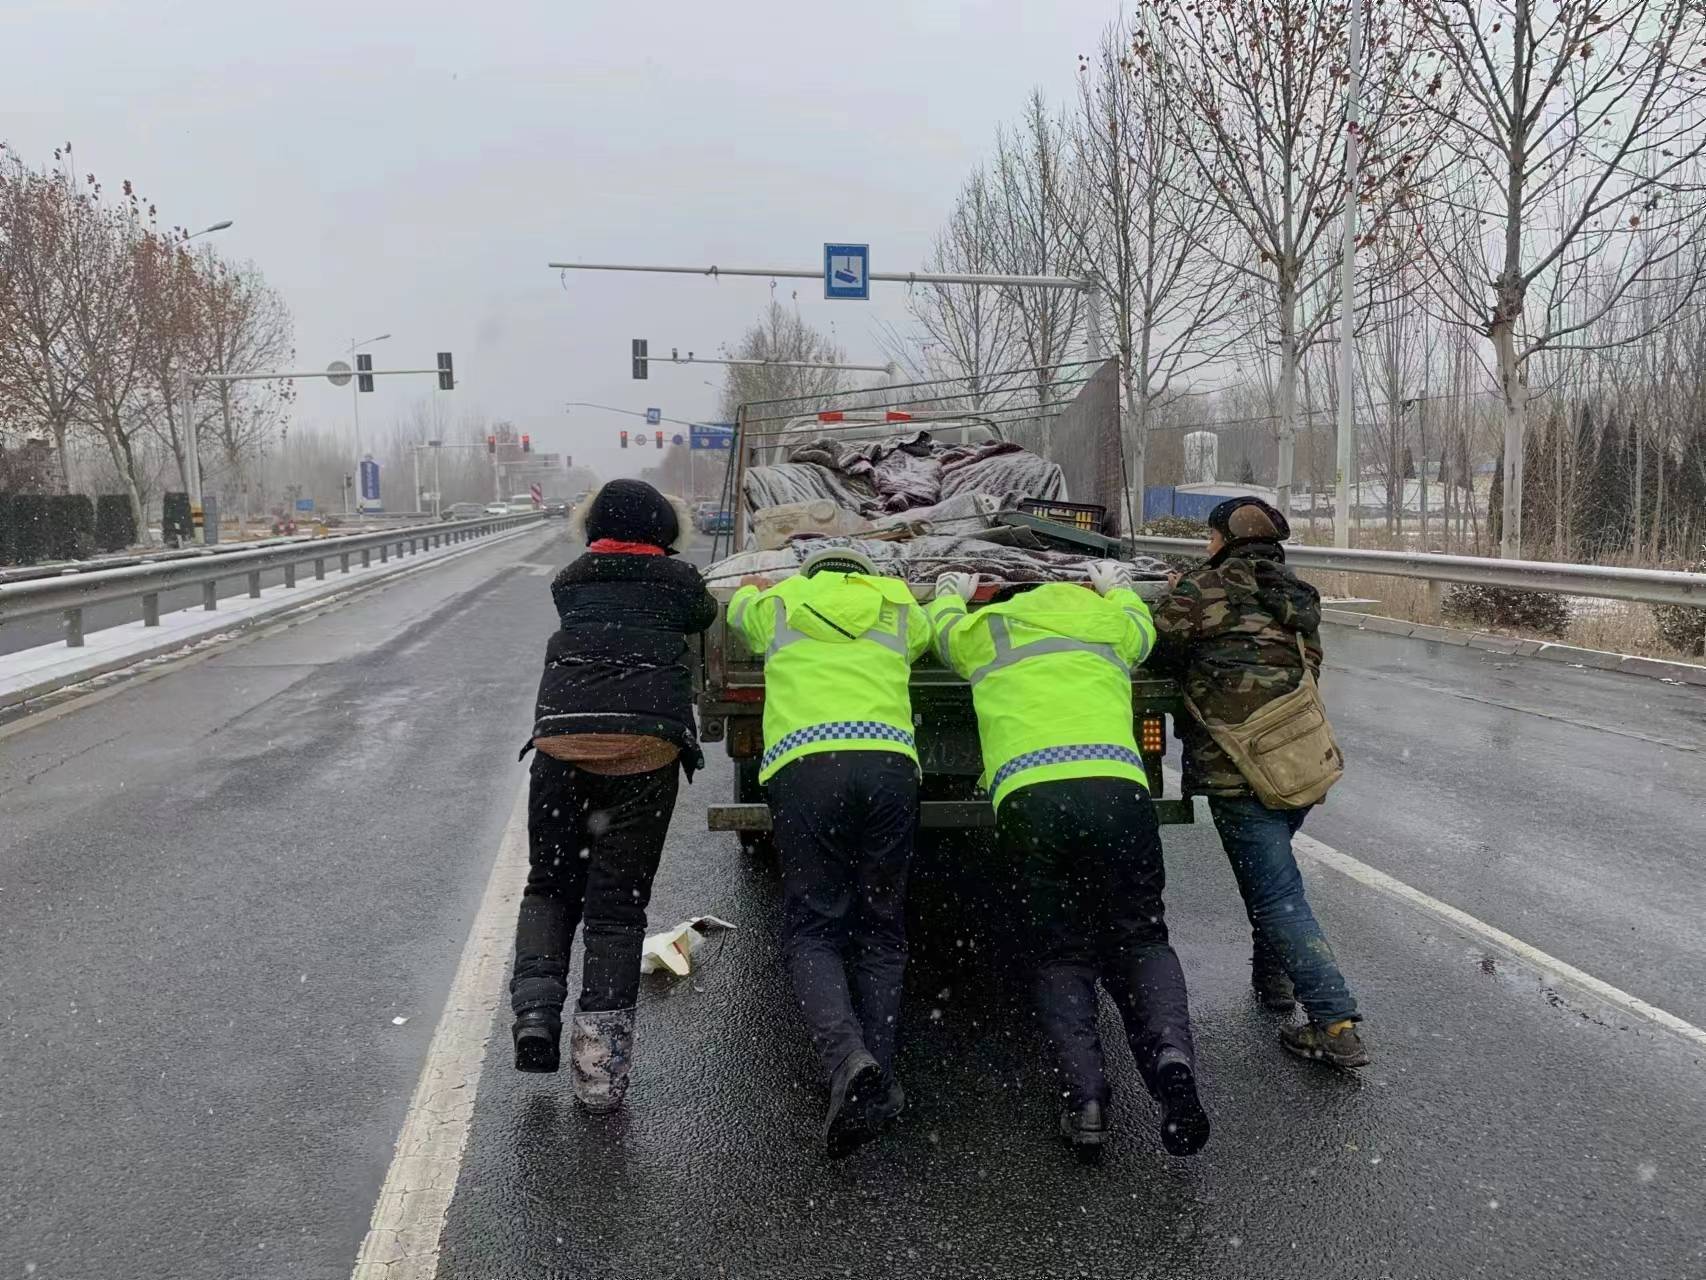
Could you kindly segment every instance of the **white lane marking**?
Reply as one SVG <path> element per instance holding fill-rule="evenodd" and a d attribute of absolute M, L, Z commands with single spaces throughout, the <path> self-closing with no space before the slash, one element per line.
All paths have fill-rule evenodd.
<path fill-rule="evenodd" d="M 449 1209 L 467 1139 L 479 1081 L 513 935 L 515 914 L 528 869 L 526 822 L 527 784 L 518 793 L 403 1126 L 352 1275 L 357 1280 L 432 1280 L 438 1265 L 442 1230 Z"/>
<path fill-rule="evenodd" d="M 1545 974 L 1579 988 L 1612 1005 L 1655 1024 L 1699 1048 L 1706 1049 L 1706 1030 L 1557 958 L 1520 939 L 1312 837 L 1300 833 L 1293 838 L 1294 851 L 1304 859 L 1326 866 L 1353 880 L 1443 920 L 1466 933 L 1490 943 Z M 1169 767 L 1164 772 L 1169 789 L 1177 794 L 1180 784 L 1179 774 Z"/>

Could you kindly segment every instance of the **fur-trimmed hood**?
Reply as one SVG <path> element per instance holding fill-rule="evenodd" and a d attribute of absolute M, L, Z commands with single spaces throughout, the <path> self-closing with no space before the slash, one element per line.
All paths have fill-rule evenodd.
<path fill-rule="evenodd" d="M 677 527 L 677 536 L 665 549 L 675 554 L 681 554 L 694 545 L 695 531 L 690 510 L 680 497 L 659 492 L 658 496 L 669 504 L 675 515 Z M 586 528 L 587 520 L 600 496 L 604 493 L 608 485 L 601 485 L 589 493 L 576 507 L 571 517 L 571 529 L 574 536 L 584 542 L 589 541 Z"/>

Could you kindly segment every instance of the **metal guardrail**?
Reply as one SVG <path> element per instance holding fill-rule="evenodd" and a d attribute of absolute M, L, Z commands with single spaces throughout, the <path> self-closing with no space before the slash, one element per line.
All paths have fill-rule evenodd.
<path fill-rule="evenodd" d="M 84 645 L 84 608 L 117 601 L 140 600 L 144 625 L 159 626 L 161 592 L 200 584 L 205 611 L 217 611 L 217 582 L 247 576 L 249 598 L 260 598 L 263 573 L 283 569 L 285 587 L 295 587 L 297 566 L 312 564 L 315 580 L 325 579 L 327 562 L 336 559 L 340 573 L 348 573 L 355 556 L 367 568 L 375 555 L 384 564 L 394 549 L 399 558 L 432 548 L 462 542 L 544 520 L 538 512 L 393 528 L 379 532 L 291 542 L 287 545 L 225 552 L 0 584 L 0 624 L 56 612 L 63 613 L 67 646 Z"/>
<path fill-rule="evenodd" d="M 1538 590 L 1656 604 L 1706 606 L 1706 575 L 1679 571 L 1363 549 L 1348 549 L 1286 544 L 1286 561 L 1292 568 L 1415 578 L 1437 583 L 1468 583 L 1499 587 Z M 1124 540 L 1136 551 L 1156 555 L 1187 555 L 1200 557 L 1205 553 L 1201 540 L 1142 536 Z"/>

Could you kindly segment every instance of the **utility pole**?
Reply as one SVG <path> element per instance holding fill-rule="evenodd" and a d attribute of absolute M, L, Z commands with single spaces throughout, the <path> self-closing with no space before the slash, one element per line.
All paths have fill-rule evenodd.
<path fill-rule="evenodd" d="M 1362 0 L 1349 0 L 1349 75 L 1346 93 L 1345 188 L 1341 274 L 1341 306 L 1339 352 L 1339 390 L 1334 525 L 1335 547 L 1350 547 L 1350 485 L 1356 465 L 1353 364 L 1355 336 L 1355 254 L 1358 220 L 1357 190 L 1360 155 L 1359 104 L 1361 86 L 1360 63 L 1362 52 Z"/>

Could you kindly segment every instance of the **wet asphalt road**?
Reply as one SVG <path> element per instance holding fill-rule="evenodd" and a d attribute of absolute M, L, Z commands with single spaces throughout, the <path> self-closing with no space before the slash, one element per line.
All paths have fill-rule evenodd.
<path fill-rule="evenodd" d="M 547 575 L 568 553 L 559 528 L 480 549 L 284 630 L 255 636 L 75 710 L 0 738 L 0 1274 L 42 1278 L 347 1277 L 522 770 L 517 764 L 551 612 Z"/>
<path fill-rule="evenodd" d="M 728 763 L 711 749 L 712 769 L 683 794 L 654 900 L 654 926 L 710 911 L 740 924 L 688 983 L 648 980 L 630 1111 L 603 1122 L 576 1113 L 565 1077 L 519 1077 L 508 1066 L 501 1010 L 442 1244 L 442 1277 L 1009 1276 L 1706 1276 L 1706 1056 L 1633 1016 L 1552 984 L 1429 917 L 1327 870 L 1309 870 L 1312 899 L 1366 1008 L 1376 1065 L 1349 1079 L 1285 1058 L 1245 985 L 1246 932 L 1230 875 L 1208 828 L 1168 828 L 1169 914 L 1190 981 L 1213 1141 L 1195 1161 L 1166 1158 L 1124 1048 L 1114 1050 L 1119 1139 L 1101 1170 L 1080 1169 L 1057 1147 L 1040 1046 L 1008 963 L 1009 875 L 986 846 L 935 842 L 921 851 L 912 903 L 915 946 L 901 1067 L 913 1106 L 886 1144 L 829 1167 L 812 1146 L 822 1106 L 776 961 L 774 878 L 703 827 L 703 805 L 729 793 Z M 556 531 L 498 546 L 0 741 L 0 1276 L 306 1276 L 348 1275 L 522 771 L 513 764 L 551 618 L 545 576 L 570 550 Z M 1308 832 L 1683 1017 L 1701 1022 L 1701 783 L 1702 698 L 1655 682 L 1331 631 L 1328 694 L 1353 770 Z"/>

